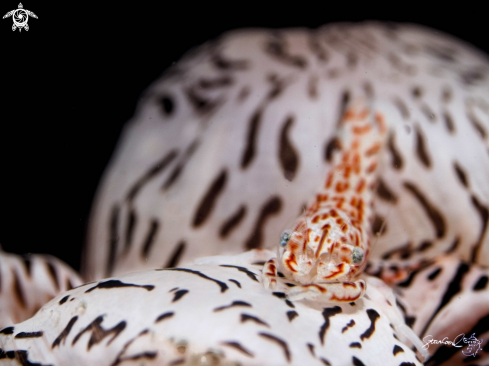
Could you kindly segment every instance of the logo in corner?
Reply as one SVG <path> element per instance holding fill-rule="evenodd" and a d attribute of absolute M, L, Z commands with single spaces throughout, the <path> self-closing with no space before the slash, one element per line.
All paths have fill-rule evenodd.
<path fill-rule="evenodd" d="M 30 16 L 37 19 L 38 17 L 32 12 L 23 8 L 23 4 L 19 3 L 18 8 L 9 12 L 3 16 L 3 19 L 12 16 L 13 20 L 12 32 L 13 31 L 14 31 L 18 28 L 20 33 L 23 27 L 27 32 L 29 30 L 28 21 L 29 16 Z"/>

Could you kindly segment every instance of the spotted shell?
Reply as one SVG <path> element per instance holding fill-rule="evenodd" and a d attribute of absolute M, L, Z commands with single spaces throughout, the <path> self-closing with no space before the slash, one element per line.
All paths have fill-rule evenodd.
<path fill-rule="evenodd" d="M 261 269 L 264 261 L 274 253 L 266 251 L 251 251 L 238 256 L 225 256 L 202 258 L 195 264 L 182 267 L 139 272 L 88 283 L 59 295 L 41 308 L 34 317 L 22 323 L 0 330 L 0 363 L 7 361 L 6 365 L 18 365 L 11 358 L 21 355 L 31 364 L 54 365 L 175 365 L 342 365 L 350 364 L 421 365 L 412 350 L 393 333 L 390 312 L 401 313 L 394 303 L 383 306 L 367 297 L 352 304 L 335 305 L 312 302 L 289 302 L 281 292 L 271 293 L 261 285 Z M 374 281 L 369 290 L 372 297 L 379 297 Z M 393 297 L 392 291 L 386 297 Z M 389 301 L 380 295 L 384 302 Z"/>

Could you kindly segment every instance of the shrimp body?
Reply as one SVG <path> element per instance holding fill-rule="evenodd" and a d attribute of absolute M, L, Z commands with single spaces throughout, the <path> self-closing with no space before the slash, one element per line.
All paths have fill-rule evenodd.
<path fill-rule="evenodd" d="M 287 230 L 281 235 L 277 258 L 270 259 L 265 265 L 263 278 L 265 287 L 275 288 L 279 277 L 292 281 L 287 291 L 290 298 L 297 299 L 319 297 L 324 300 L 336 302 L 348 302 L 358 300 L 365 293 L 365 281 L 359 278 L 366 264 L 370 248 L 372 209 L 375 185 L 379 164 L 379 155 L 382 150 L 387 131 L 382 114 L 372 112 L 364 99 L 358 99 L 349 104 L 340 122 L 337 139 L 337 146 L 339 150 L 333 160 L 333 166 L 328 174 L 323 188 L 316 196 L 314 201 L 296 223 L 292 230 Z"/>

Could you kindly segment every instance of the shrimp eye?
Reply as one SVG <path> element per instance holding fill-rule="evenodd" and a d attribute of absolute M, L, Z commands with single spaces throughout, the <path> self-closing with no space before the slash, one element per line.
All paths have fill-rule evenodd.
<path fill-rule="evenodd" d="M 364 251 L 359 247 L 354 247 L 352 251 L 352 259 L 353 263 L 358 263 L 362 262 L 364 255 Z"/>
<path fill-rule="evenodd" d="M 281 234 L 280 239 L 280 244 L 283 248 L 286 245 L 289 240 L 291 235 L 290 231 L 285 231 Z"/>

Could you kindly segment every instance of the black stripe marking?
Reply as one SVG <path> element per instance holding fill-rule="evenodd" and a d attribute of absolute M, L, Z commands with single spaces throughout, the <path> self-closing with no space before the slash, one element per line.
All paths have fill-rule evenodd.
<path fill-rule="evenodd" d="M 287 46 L 283 38 L 279 37 L 275 37 L 269 40 L 265 47 L 265 52 L 274 58 L 274 59 L 287 65 L 303 69 L 307 68 L 307 59 L 299 55 L 292 55 L 287 52 Z"/>
<path fill-rule="evenodd" d="M 167 312 L 160 315 L 156 318 L 155 323 L 157 323 L 169 318 L 173 317 L 174 313 L 175 312 L 169 311 L 171 312 Z"/>
<path fill-rule="evenodd" d="M 335 151 L 340 151 L 341 149 L 340 143 L 336 137 L 333 137 L 326 143 L 324 151 L 324 160 L 331 163 Z"/>
<path fill-rule="evenodd" d="M 489 209 L 485 206 L 481 204 L 474 194 L 471 198 L 471 202 L 476 209 L 479 214 L 481 221 L 481 230 L 479 234 L 479 237 L 472 251 L 472 259 L 471 257 L 472 262 L 475 262 L 479 255 L 478 255 L 484 241 L 484 238 L 487 230 L 489 215 Z"/>
<path fill-rule="evenodd" d="M 465 275 L 469 271 L 469 267 L 466 263 L 461 263 L 458 267 L 457 272 L 448 285 L 448 286 L 437 309 L 433 313 L 433 314 L 426 323 L 423 330 L 419 333 L 421 338 L 425 333 L 429 326 L 435 318 L 439 311 L 445 307 L 456 294 L 460 292 L 461 288 L 461 284 Z"/>
<path fill-rule="evenodd" d="M 43 335 L 43 331 L 37 331 L 35 332 L 21 332 L 16 335 L 15 334 L 15 338 L 35 338 L 42 337 Z"/>
<path fill-rule="evenodd" d="M 65 303 L 68 299 L 70 295 L 68 295 L 64 296 L 59 302 L 59 305 L 61 305 Z"/>
<path fill-rule="evenodd" d="M 157 219 L 152 219 L 147 233 L 145 238 L 143 244 L 141 255 L 143 259 L 147 258 L 155 241 L 155 238 L 158 232 L 159 227 L 159 223 Z"/>
<path fill-rule="evenodd" d="M 246 302 L 237 300 L 239 301 L 234 301 L 229 305 L 222 306 L 214 309 L 213 311 L 216 312 L 220 311 L 234 307 L 239 306 L 248 307 L 252 307 L 252 305 Z"/>
<path fill-rule="evenodd" d="M 26 270 L 27 273 L 29 277 L 31 276 L 32 264 L 31 257 L 28 253 L 27 255 L 22 255 L 21 258 L 25 266 Z"/>
<path fill-rule="evenodd" d="M 235 283 L 238 288 L 241 288 L 241 283 L 240 285 L 239 281 L 232 279 L 228 279 L 228 281 Z"/>
<path fill-rule="evenodd" d="M 221 342 L 222 345 L 229 346 L 241 352 L 247 356 L 252 357 L 255 355 L 241 345 L 240 343 L 234 341 L 230 341 L 228 342 Z"/>
<path fill-rule="evenodd" d="M 229 287 L 225 283 L 210 277 L 206 275 L 201 272 L 185 268 L 166 268 L 164 269 L 158 269 L 155 271 L 178 271 L 190 273 L 198 276 L 207 280 L 209 280 L 215 282 L 220 288 L 221 289 L 221 293 L 224 293 Z"/>
<path fill-rule="evenodd" d="M 260 248 L 262 244 L 263 236 L 263 229 L 265 225 L 268 218 L 280 212 L 282 205 L 281 199 L 277 196 L 273 196 L 263 205 L 254 227 L 249 238 L 245 241 L 245 247 L 247 250 Z"/>
<path fill-rule="evenodd" d="M 206 193 L 202 199 L 200 204 L 194 216 L 193 223 L 193 227 L 198 227 L 203 224 L 208 217 L 211 213 L 215 205 L 217 200 L 225 187 L 227 180 L 227 172 L 224 168 L 214 180 L 210 186 Z"/>
<path fill-rule="evenodd" d="M 441 273 L 442 269 L 443 268 L 439 267 L 437 268 L 428 275 L 427 277 L 429 281 L 432 281 Z"/>
<path fill-rule="evenodd" d="M 409 109 L 408 109 L 406 105 L 401 99 L 397 98 L 393 101 L 395 106 L 396 106 L 400 113 L 402 118 L 405 119 L 409 119 L 410 117 Z"/>
<path fill-rule="evenodd" d="M 358 342 L 353 342 L 348 346 L 351 348 L 357 348 L 361 349 L 362 347 L 362 345 Z"/>
<path fill-rule="evenodd" d="M 365 364 L 360 360 L 354 356 L 352 358 L 352 362 L 354 366 L 365 366 Z"/>
<path fill-rule="evenodd" d="M 398 198 L 391 190 L 386 184 L 382 178 L 379 178 L 377 182 L 376 192 L 379 197 L 380 198 L 388 202 L 393 203 L 397 203 Z"/>
<path fill-rule="evenodd" d="M 385 218 L 381 217 L 381 216 L 376 214 L 373 218 L 371 228 L 372 234 L 376 235 L 374 236 L 379 236 L 385 234 L 387 231 L 387 226 Z"/>
<path fill-rule="evenodd" d="M 222 267 L 232 268 L 236 268 L 239 271 L 245 273 L 248 277 L 257 282 L 259 282 L 255 273 L 251 272 L 251 271 L 244 267 L 232 265 L 219 265 Z"/>
<path fill-rule="evenodd" d="M 199 144 L 199 140 L 196 140 L 190 144 L 190 145 L 187 149 L 183 158 L 179 163 L 179 164 L 175 166 L 165 182 L 163 184 L 161 188 L 162 191 L 166 191 L 177 181 L 181 174 L 185 165 L 188 161 L 195 151 Z"/>
<path fill-rule="evenodd" d="M 352 318 L 349 323 L 342 329 L 342 333 L 343 333 L 349 329 L 349 328 L 354 326 L 356 324 L 354 320 Z"/>
<path fill-rule="evenodd" d="M 22 308 L 26 308 L 26 300 L 24 294 L 22 290 L 21 282 L 16 269 L 14 269 L 13 274 L 14 279 L 13 284 L 13 292 L 17 300 L 18 305 Z"/>
<path fill-rule="evenodd" d="M 85 293 L 88 293 L 96 289 L 106 289 L 123 288 L 130 287 L 139 288 L 143 288 L 147 290 L 147 291 L 151 291 L 153 290 L 155 286 L 153 285 L 139 285 L 127 283 L 124 283 L 118 280 L 106 280 L 108 281 L 100 282 L 95 286 L 85 291 Z"/>
<path fill-rule="evenodd" d="M 98 316 L 95 320 L 88 325 L 75 336 L 72 342 L 72 345 L 75 345 L 82 335 L 87 332 L 92 332 L 88 342 L 87 347 L 88 351 L 93 345 L 98 343 L 108 336 L 113 334 L 112 338 L 108 341 L 107 346 L 125 329 L 126 325 L 125 321 L 120 322 L 112 328 L 105 329 L 100 325 L 103 321 L 103 316 Z"/>
<path fill-rule="evenodd" d="M 203 89 L 213 89 L 220 88 L 228 86 L 230 86 L 233 84 L 233 80 L 231 77 L 227 76 L 222 76 L 212 79 L 199 79 L 198 82 L 199 87 Z"/>
<path fill-rule="evenodd" d="M 163 95 L 158 98 L 158 100 L 159 104 L 163 113 L 166 116 L 164 117 L 171 116 L 175 108 L 175 104 L 172 97 L 168 95 Z"/>
<path fill-rule="evenodd" d="M 66 340 L 66 339 L 70 332 L 73 326 L 77 320 L 79 316 L 75 316 L 70 319 L 70 320 L 64 329 L 55 340 L 52 345 L 52 349 L 59 345 L 60 345 L 62 341 L 64 345 Z"/>
<path fill-rule="evenodd" d="M 425 138 L 422 133 L 418 126 L 417 125 L 415 129 L 416 133 L 416 154 L 418 158 L 421 162 L 423 164 L 430 169 L 431 165 L 431 160 L 427 150 L 427 148 L 425 144 Z"/>
<path fill-rule="evenodd" d="M 211 113 L 221 104 L 222 100 L 213 100 L 209 98 L 199 95 L 197 86 L 193 86 L 184 90 L 185 95 L 196 113 L 197 114 L 202 116 Z"/>
<path fill-rule="evenodd" d="M 362 341 L 366 339 L 370 338 L 375 331 L 375 326 L 376 320 L 381 317 L 380 316 L 376 310 L 372 309 L 367 309 L 367 314 L 371 322 L 370 326 L 364 333 L 359 336 Z"/>
<path fill-rule="evenodd" d="M 184 289 L 180 290 L 179 290 L 174 293 L 174 297 L 172 301 L 173 302 L 175 302 L 179 300 L 189 292 L 188 290 Z"/>
<path fill-rule="evenodd" d="M 246 141 L 246 147 L 243 153 L 241 161 L 241 168 L 244 169 L 248 167 L 252 160 L 255 155 L 256 146 L 258 131 L 261 123 L 263 110 L 260 106 L 252 115 L 249 124 Z"/>
<path fill-rule="evenodd" d="M 428 105 L 424 104 L 422 104 L 420 108 L 422 113 L 423 113 L 430 122 L 435 122 L 436 120 L 436 116 L 434 112 L 430 109 Z"/>
<path fill-rule="evenodd" d="M 392 132 L 391 132 L 388 139 L 387 144 L 388 151 L 390 152 L 392 158 L 391 163 L 392 167 L 398 170 L 400 170 L 403 166 L 403 162 L 402 158 L 395 145 L 394 137 L 394 133 Z"/>
<path fill-rule="evenodd" d="M 175 247 L 172 254 L 165 265 L 164 264 L 163 268 L 173 268 L 177 266 L 185 250 L 186 244 L 186 242 L 182 240 Z"/>
<path fill-rule="evenodd" d="M 439 212 L 426 198 L 419 190 L 415 185 L 409 182 L 404 182 L 404 187 L 416 198 L 423 208 L 433 224 L 435 228 L 436 234 L 438 238 L 442 238 L 445 234 L 446 229 L 444 220 L 442 216 Z"/>
<path fill-rule="evenodd" d="M 292 307 L 290 308 L 295 308 L 294 304 L 288 299 L 286 298 L 286 294 L 282 292 L 273 292 L 272 295 L 278 297 L 280 299 L 284 299 L 285 302 L 287 306 Z"/>
<path fill-rule="evenodd" d="M 289 348 L 286 342 L 279 338 L 273 335 L 268 333 L 260 332 L 259 335 L 264 338 L 268 340 L 272 341 L 278 344 L 283 350 L 285 357 L 289 363 L 291 359 Z"/>
<path fill-rule="evenodd" d="M 326 366 L 331 366 L 331 363 L 326 359 L 321 357 L 319 358 L 322 363 Z"/>
<path fill-rule="evenodd" d="M 174 149 L 168 153 L 161 159 L 157 162 L 138 179 L 136 181 L 129 190 L 126 197 L 127 201 L 132 202 L 143 187 L 147 183 L 158 174 L 165 170 L 168 165 L 177 157 L 177 151 L 179 150 Z"/>
<path fill-rule="evenodd" d="M 457 177 L 464 187 L 465 185 L 466 189 L 468 186 L 468 182 L 466 174 L 462 168 L 455 162 L 453 164 L 454 169 L 456 173 Z"/>
<path fill-rule="evenodd" d="M 112 273 L 114 268 L 116 257 L 117 246 L 119 239 L 118 231 L 119 229 L 119 213 L 120 209 L 118 205 L 114 205 L 111 211 L 109 223 L 109 237 L 107 262 L 106 271 L 106 276 L 110 276 Z"/>
<path fill-rule="evenodd" d="M 251 62 L 247 60 L 233 60 L 225 58 L 221 53 L 216 53 L 212 56 L 211 60 L 214 66 L 218 69 L 223 70 L 236 71 L 240 71 L 245 70 L 249 68 Z"/>
<path fill-rule="evenodd" d="M 286 313 L 288 318 L 289 322 L 292 322 L 293 319 L 296 319 L 294 318 L 300 315 L 295 311 L 291 310 Z"/>
<path fill-rule="evenodd" d="M 10 326 L 11 327 L 2 328 L 4 329 L 0 330 L 0 334 L 4 334 L 6 335 L 13 334 L 14 330 L 14 327 Z"/>
<path fill-rule="evenodd" d="M 448 111 L 444 111 L 442 115 L 445 125 L 447 129 L 450 134 L 454 134 L 455 132 L 454 122 L 452 117 L 450 113 Z"/>
<path fill-rule="evenodd" d="M 403 348 L 398 345 L 395 345 L 393 349 L 393 354 L 395 357 L 398 353 L 402 353 L 404 352 Z"/>
<path fill-rule="evenodd" d="M 126 251 L 127 252 L 130 248 L 132 244 L 133 235 L 135 226 L 137 222 L 137 217 L 135 211 L 131 208 L 127 214 L 126 224 L 125 239 L 125 245 L 124 247 Z"/>
<path fill-rule="evenodd" d="M 279 161 L 282 168 L 283 174 L 285 178 L 289 181 L 293 181 L 296 174 L 298 168 L 299 160 L 296 150 L 290 141 L 289 133 L 292 126 L 294 122 L 294 116 L 289 115 L 284 123 L 280 134 L 279 153 Z"/>
<path fill-rule="evenodd" d="M 476 284 L 474 285 L 473 290 L 474 291 L 478 291 L 483 290 L 486 288 L 488 281 L 488 276 L 486 275 L 482 275 L 478 280 Z"/>
<path fill-rule="evenodd" d="M 319 338 L 321 342 L 322 345 L 324 345 L 324 339 L 326 332 L 330 326 L 330 318 L 342 312 L 342 311 L 341 307 L 337 306 L 336 306 L 329 308 L 325 308 L 322 313 L 323 317 L 325 321 L 321 327 L 320 326 L 319 334 Z"/>
<path fill-rule="evenodd" d="M 51 364 L 32 363 L 28 360 L 29 358 L 29 352 L 25 350 L 5 351 L 0 348 L 0 360 L 8 358 L 9 359 L 14 360 L 16 361 L 15 365 L 30 366 L 54 366 Z"/>
<path fill-rule="evenodd" d="M 252 321 L 258 324 L 263 325 L 267 327 L 271 327 L 268 324 L 257 317 L 244 313 L 242 313 L 241 316 L 240 321 L 241 323 L 245 323 L 247 321 Z"/>
<path fill-rule="evenodd" d="M 133 338 L 123 345 L 122 349 L 118 354 L 116 360 L 110 365 L 112 366 L 116 366 L 126 361 L 127 360 L 131 361 L 145 358 L 148 359 L 152 359 L 156 358 L 157 354 L 157 352 L 145 352 L 136 354 L 131 356 L 123 357 L 122 356 L 133 342 L 138 338 L 143 336 L 147 334 L 148 333 L 148 329 L 144 329 L 146 330 L 141 331 L 138 335 Z"/>
<path fill-rule="evenodd" d="M 245 205 L 241 205 L 235 213 L 229 218 L 225 221 L 221 227 L 219 234 L 220 237 L 224 239 L 225 238 L 231 233 L 233 229 L 235 229 L 244 218 L 246 215 L 246 207 Z"/>
<path fill-rule="evenodd" d="M 472 124 L 473 126 L 483 139 L 485 140 L 487 136 L 487 133 L 483 126 L 482 122 L 478 119 L 474 112 L 470 109 L 471 110 L 467 110 L 467 117 Z"/>

